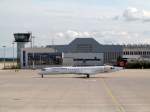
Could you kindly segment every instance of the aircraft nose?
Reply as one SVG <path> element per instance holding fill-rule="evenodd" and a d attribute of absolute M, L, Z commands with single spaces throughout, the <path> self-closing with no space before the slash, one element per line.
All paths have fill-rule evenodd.
<path fill-rule="evenodd" d="M 123 70 L 123 67 L 114 67 L 114 71 L 118 71 Z"/>

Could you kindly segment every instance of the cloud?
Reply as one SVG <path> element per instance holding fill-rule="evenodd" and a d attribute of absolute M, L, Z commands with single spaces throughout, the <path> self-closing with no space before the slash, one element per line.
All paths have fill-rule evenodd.
<path fill-rule="evenodd" d="M 124 11 L 123 16 L 126 20 L 131 21 L 142 19 L 143 14 L 142 14 L 141 10 L 140 12 L 137 8 L 128 8 Z"/>
<path fill-rule="evenodd" d="M 135 43 L 139 43 L 141 40 L 140 41 L 135 38 L 139 38 L 140 35 L 137 33 L 125 31 L 121 31 L 111 30 L 105 30 L 107 31 L 102 31 L 98 33 L 97 34 L 98 38 L 103 42 L 101 43 L 110 44 L 122 44 Z"/>
<path fill-rule="evenodd" d="M 65 36 L 64 33 L 58 32 L 60 33 L 56 33 L 56 37 L 60 37 L 61 38 Z"/>
<path fill-rule="evenodd" d="M 128 34 L 128 32 L 123 31 L 119 31 L 109 30 L 108 31 L 104 31 L 100 32 L 101 36 L 127 36 Z"/>
<path fill-rule="evenodd" d="M 93 32 L 85 32 L 69 30 L 65 32 L 64 33 L 62 32 L 56 33 L 56 37 L 58 37 L 54 39 L 57 40 L 62 39 L 64 40 L 71 41 L 76 38 L 79 37 L 85 38 L 90 37 L 94 38 L 100 42 L 100 43 L 105 44 L 148 44 L 150 41 L 149 37 L 148 39 L 149 34 L 145 32 L 143 34 L 141 31 L 141 33 L 125 31 L 112 30 L 108 30 Z"/>
<path fill-rule="evenodd" d="M 150 11 L 142 10 L 136 9 L 138 8 L 131 7 L 129 8 L 127 8 L 123 13 L 123 18 L 128 21 L 139 21 L 146 22 L 150 22 Z"/>
<path fill-rule="evenodd" d="M 107 44 L 148 44 L 150 43 L 150 39 L 149 38 L 150 34 L 149 31 L 143 31 L 145 32 L 141 31 L 141 32 L 126 31 L 110 30 L 105 30 L 107 31 L 102 31 L 98 33 L 97 33 L 95 38 L 99 39 L 102 43 Z"/>
<path fill-rule="evenodd" d="M 79 37 L 83 38 L 86 37 L 84 38 L 89 37 L 94 37 L 95 36 L 95 32 L 83 32 L 77 31 L 69 30 L 63 33 L 62 32 L 56 33 L 56 37 L 61 38 L 67 38 L 67 39 L 71 38 L 75 38 Z"/>
<path fill-rule="evenodd" d="M 76 38 L 91 38 L 92 36 L 92 38 L 96 37 L 95 32 L 88 32 L 84 31 L 86 32 L 71 30 L 66 30 L 68 31 L 60 32 L 55 32 L 53 40 L 53 44 L 61 45 L 62 44 L 68 44 L 73 40 Z"/>
<path fill-rule="evenodd" d="M 118 43 L 126 41 L 129 41 L 130 38 L 134 40 L 136 36 L 128 32 L 133 31 L 138 32 L 147 30 L 150 26 L 147 24 L 134 23 L 132 24 L 126 24 L 126 22 L 122 22 L 123 18 L 127 21 L 137 21 L 150 22 L 150 12 L 145 10 L 140 10 L 136 8 L 130 8 L 125 10 L 123 15 L 123 11 L 120 10 L 120 5 L 119 7 L 109 6 L 98 6 L 86 5 L 85 3 L 80 5 L 69 2 L 70 3 L 58 0 L 42 0 L 44 1 L 39 0 L 35 1 L 36 0 L 0 0 L 0 13 L 1 17 L 0 24 L 1 33 L 0 36 L 5 38 L 5 42 L 2 37 L 0 40 L 0 44 L 7 44 L 8 47 L 13 40 L 12 33 L 15 32 L 22 32 L 31 31 L 40 38 L 35 39 L 38 41 L 34 44 L 41 45 L 45 45 L 51 43 L 51 40 L 56 39 L 55 42 L 57 44 L 63 44 L 67 43 L 77 37 L 93 37 L 104 43 Z M 78 31 L 72 30 L 67 30 L 70 29 L 75 29 Z M 122 30 L 124 31 L 114 31 L 115 30 Z M 116 20 L 117 22 L 112 21 Z M 132 1 L 136 2 L 135 0 Z"/>

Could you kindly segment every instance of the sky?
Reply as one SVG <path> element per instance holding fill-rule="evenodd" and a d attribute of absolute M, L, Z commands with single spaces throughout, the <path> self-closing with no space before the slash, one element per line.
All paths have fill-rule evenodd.
<path fill-rule="evenodd" d="M 0 0 L 0 57 L 4 56 L 3 55 L 3 51 L 2 47 L 3 45 L 7 46 L 7 56 L 10 57 L 12 56 L 11 50 L 12 48 L 12 43 L 14 39 L 13 33 L 20 32 L 31 32 L 35 37 L 35 46 L 43 46 L 51 44 L 67 44 L 75 38 L 80 37 L 82 38 L 91 37 L 95 38 L 99 43 L 104 44 L 150 44 L 150 0 Z"/>

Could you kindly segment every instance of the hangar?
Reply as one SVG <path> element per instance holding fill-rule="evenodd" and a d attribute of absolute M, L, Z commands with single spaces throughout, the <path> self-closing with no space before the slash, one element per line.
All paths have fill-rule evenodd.
<path fill-rule="evenodd" d="M 21 68 L 40 68 L 50 66 L 95 66 L 107 64 L 116 64 L 117 58 L 123 55 L 123 47 L 120 45 L 103 45 L 99 43 L 93 38 L 75 38 L 70 44 L 66 45 L 47 45 L 46 47 L 42 48 L 23 48 L 21 51 L 21 56 L 20 60 L 21 64 Z"/>

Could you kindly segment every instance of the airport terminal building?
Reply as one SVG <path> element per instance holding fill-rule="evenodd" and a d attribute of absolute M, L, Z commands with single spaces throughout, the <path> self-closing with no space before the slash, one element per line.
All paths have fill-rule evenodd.
<path fill-rule="evenodd" d="M 22 48 L 21 53 L 20 64 L 21 62 L 21 68 L 41 68 L 51 66 L 95 66 L 107 64 L 116 64 L 117 60 L 118 57 L 123 56 L 123 46 L 119 45 L 103 45 L 97 42 L 95 39 L 91 38 L 77 38 L 70 43 L 71 44 L 65 45 L 47 45 L 46 47 L 42 48 Z"/>
<path fill-rule="evenodd" d="M 138 60 L 139 61 L 143 61 L 141 60 L 145 61 L 149 61 L 150 63 L 150 45 L 124 45 L 123 47 L 123 51 L 124 55 L 123 53 L 123 58 L 129 60 L 127 61 L 133 62 Z"/>

